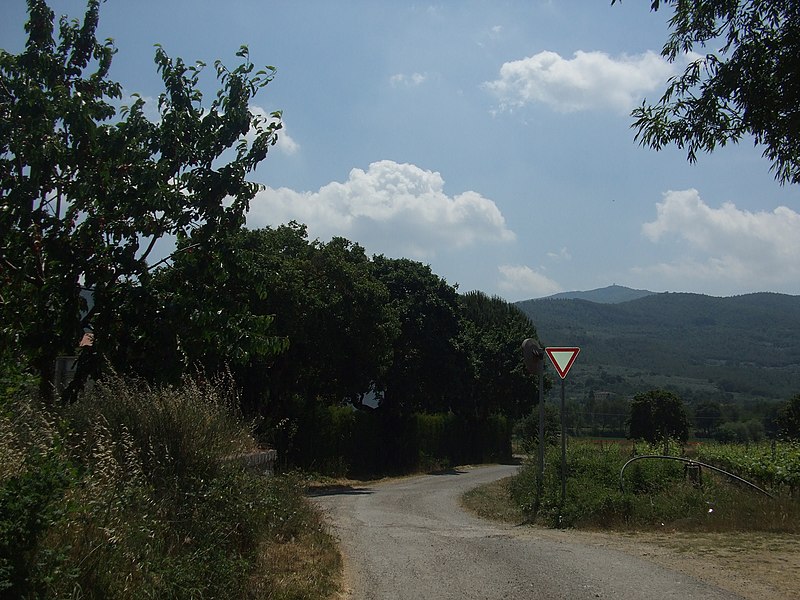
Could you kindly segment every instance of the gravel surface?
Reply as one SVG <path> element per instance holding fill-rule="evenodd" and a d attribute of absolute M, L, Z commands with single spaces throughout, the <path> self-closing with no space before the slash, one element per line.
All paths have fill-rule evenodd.
<path fill-rule="evenodd" d="M 459 468 L 436 475 L 428 475 L 353 487 L 348 486 L 315 492 L 314 499 L 329 515 L 340 542 L 345 561 L 344 597 L 360 600 L 448 599 L 517 600 L 574 600 L 604 598 L 618 600 L 733 600 L 741 597 L 624 552 L 585 543 L 562 532 L 555 536 L 534 528 L 499 524 L 482 520 L 465 512 L 459 505 L 459 496 L 469 489 L 516 473 L 517 466 L 496 466 Z"/>

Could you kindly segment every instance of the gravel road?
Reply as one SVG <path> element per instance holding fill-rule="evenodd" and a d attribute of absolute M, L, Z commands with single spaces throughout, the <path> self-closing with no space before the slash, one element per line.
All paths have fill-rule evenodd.
<path fill-rule="evenodd" d="M 552 532 L 529 527 L 498 524 L 472 516 L 460 508 L 458 498 L 467 490 L 514 473 L 518 467 L 497 465 L 454 469 L 442 474 L 421 476 L 356 487 L 346 487 L 318 492 L 314 499 L 329 515 L 340 542 L 345 561 L 345 597 L 360 600 L 478 599 L 487 600 L 577 600 L 602 598 L 618 600 L 732 600 L 740 597 L 628 554 L 571 539 L 568 532 Z"/>

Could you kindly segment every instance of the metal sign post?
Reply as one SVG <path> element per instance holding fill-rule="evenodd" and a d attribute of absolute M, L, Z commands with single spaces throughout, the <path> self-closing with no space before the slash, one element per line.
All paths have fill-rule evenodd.
<path fill-rule="evenodd" d="M 561 506 L 564 506 L 566 494 L 566 438 L 565 415 L 565 379 L 567 374 L 574 363 L 580 350 L 578 347 L 549 347 L 544 349 L 549 357 L 555 368 L 561 378 L 561 408 L 560 412 L 561 430 Z"/>

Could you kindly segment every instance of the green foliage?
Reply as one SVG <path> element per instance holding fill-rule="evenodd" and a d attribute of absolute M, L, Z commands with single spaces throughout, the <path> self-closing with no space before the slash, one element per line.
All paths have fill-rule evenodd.
<path fill-rule="evenodd" d="M 372 262 L 372 273 L 388 290 L 392 315 L 400 327 L 392 345 L 391 361 L 376 386 L 382 391 L 381 407 L 390 410 L 405 412 L 420 410 L 436 412 L 450 410 L 462 413 L 470 408 L 464 406 L 465 396 L 466 355 L 457 338 L 459 333 L 459 301 L 456 289 L 431 271 L 429 266 L 406 259 L 392 259 L 376 255 Z"/>
<path fill-rule="evenodd" d="M 144 312 L 148 317 L 133 320 L 139 324 L 129 347 L 146 374 L 155 377 L 169 364 L 178 373 L 198 363 L 213 373 L 229 366 L 243 388 L 244 400 L 249 411 L 262 413 L 276 421 L 289 416 L 293 397 L 299 395 L 328 403 L 359 402 L 389 360 L 389 341 L 398 327 L 389 308 L 386 288 L 371 275 L 371 263 L 360 246 L 338 237 L 327 243 L 308 240 L 305 225 L 291 224 L 252 231 L 243 228 L 220 240 L 211 252 L 199 251 L 177 255 L 173 265 L 160 271 L 154 278 Z M 123 356 L 119 363 L 133 363 Z"/>
<path fill-rule="evenodd" d="M 282 548 L 306 537 L 334 552 L 319 520 L 303 497 L 301 485 L 290 478 L 269 478 L 244 470 L 234 456 L 256 445 L 232 407 L 231 389 L 226 382 L 188 381 L 181 387 L 158 389 L 114 377 L 56 416 L 24 395 L 16 395 L 0 418 L 0 592 L 4 596 L 30 598 L 201 598 L 286 597 L 282 574 L 264 566 L 266 552 L 280 555 Z M 318 597 L 331 592 L 330 571 L 315 591 L 299 590 L 294 597 Z"/>
<path fill-rule="evenodd" d="M 194 479 L 209 479 L 217 476 L 223 468 L 220 457 L 237 455 L 253 449 L 255 444 L 240 415 L 238 397 L 232 380 L 224 375 L 210 381 L 203 378 L 185 378 L 179 386 L 154 387 L 141 380 L 111 376 L 100 382 L 96 382 L 91 393 L 67 410 L 68 419 L 84 438 L 84 458 L 91 455 L 94 447 L 108 437 L 114 440 L 129 439 L 131 448 L 136 448 L 136 460 L 152 483 L 170 482 L 169 486 L 178 490 L 194 485 Z"/>
<path fill-rule="evenodd" d="M 0 522 L 0 594 L 17 595 L 22 596 L 36 589 L 39 584 L 47 584 L 51 574 L 41 574 L 40 570 L 52 566 L 57 570 L 62 568 L 65 561 L 64 551 L 57 548 L 43 550 L 45 536 L 50 528 L 59 523 L 69 513 L 70 505 L 65 503 L 65 493 L 74 481 L 74 468 L 54 450 L 43 456 L 32 452 L 25 457 L 20 472 L 2 481 L 0 489 L 0 514 L 4 516 Z"/>
<path fill-rule="evenodd" d="M 764 148 L 764 157 L 770 160 L 777 179 L 781 182 L 800 183 L 800 129 L 797 125 L 796 109 L 800 101 L 799 73 L 800 61 L 800 13 L 795 2 L 780 0 L 749 2 L 742 0 L 704 0 L 691 2 L 668 0 L 663 3 L 673 10 L 669 23 L 671 31 L 661 55 L 672 62 L 698 50 L 705 55 L 690 62 L 681 75 L 671 79 L 660 101 L 655 106 L 644 103 L 632 113 L 638 141 L 657 150 L 670 144 L 687 149 L 689 162 L 694 162 L 698 151 L 710 152 L 731 142 L 737 143 L 747 135 Z M 653 0 L 651 4 L 653 10 L 658 10 L 662 2 Z"/>
<path fill-rule="evenodd" d="M 4 232 L 0 248 L 2 342 L 19 348 L 41 376 L 43 393 L 49 394 L 55 355 L 74 352 L 83 326 L 90 320 L 95 330 L 95 347 L 101 352 L 114 347 L 113 329 L 124 306 L 138 287 L 147 285 L 152 267 L 147 261 L 158 240 L 172 234 L 182 241 L 191 235 L 190 247 L 207 248 L 221 232 L 238 229 L 259 186 L 245 179 L 276 141 L 280 123 L 278 112 L 268 121 L 249 113 L 249 101 L 274 77 L 274 69 L 255 72 L 245 47 L 236 54 L 243 62 L 231 71 L 219 63 L 214 64 L 220 89 L 208 108 L 203 108 L 199 85 L 203 64 L 189 66 L 158 48 L 155 60 L 165 88 L 158 100 L 159 119 L 153 123 L 144 116 L 145 101 L 139 97 L 121 113 L 122 120 L 113 124 L 122 87 L 108 78 L 115 49 L 110 41 L 98 43 L 95 34 L 99 19 L 99 0 L 89 0 L 83 23 L 62 18 L 56 31 L 53 13 L 43 0 L 29 1 L 28 43 L 19 56 L 0 51 L 0 230 Z M 80 287 L 93 289 L 93 306 L 87 306 Z M 227 149 L 235 149 L 233 161 L 219 163 Z"/>
<path fill-rule="evenodd" d="M 713 432 L 720 423 L 722 419 L 722 410 L 719 402 L 709 401 L 704 401 L 694 408 L 694 417 L 697 429 L 707 437 Z"/>
<path fill-rule="evenodd" d="M 777 422 L 780 434 L 787 439 L 800 440 L 800 394 L 797 394 L 781 405 L 778 411 Z"/>
<path fill-rule="evenodd" d="M 793 491 L 800 488 L 800 442 L 778 442 L 773 444 L 702 444 L 697 447 L 697 456 L 699 460 L 719 467 L 745 478 L 778 491 L 785 486 Z"/>
<path fill-rule="evenodd" d="M 475 414 L 483 416 L 495 413 L 502 413 L 513 419 L 529 412 L 537 395 L 538 379 L 527 373 L 523 365 L 520 347 L 522 341 L 528 338 L 538 339 L 535 327 L 526 314 L 518 307 L 498 297 L 490 297 L 481 292 L 475 291 L 460 296 L 462 315 L 460 344 L 469 357 L 471 381 L 468 390 Z"/>
<path fill-rule="evenodd" d="M 642 526 L 651 527 L 660 523 L 685 516 L 687 508 L 697 513 L 697 499 L 695 494 L 682 483 L 684 469 L 675 463 L 658 462 L 636 463 L 627 470 L 625 493 L 620 488 L 620 469 L 630 456 L 629 449 L 617 444 L 610 444 L 600 447 L 592 443 L 571 442 L 568 447 L 566 504 L 561 505 L 560 448 L 551 447 L 547 448 L 542 497 L 539 501 L 539 514 L 532 514 L 536 501 L 536 466 L 531 462 L 526 464 L 511 485 L 512 495 L 519 505 L 534 519 L 550 526 L 561 527 L 589 527 Z M 668 498 L 668 492 L 675 493 L 675 498 Z"/>
<path fill-rule="evenodd" d="M 724 443 L 737 443 L 758 442 L 763 441 L 765 434 L 765 430 L 763 425 L 758 421 L 753 420 L 746 422 L 726 422 L 719 426 L 714 433 L 714 439 L 719 442 Z"/>
<path fill-rule="evenodd" d="M 511 433 L 509 420 L 502 416 L 494 416 L 485 420 L 449 413 L 429 414 L 355 410 L 351 407 L 313 405 L 299 422 L 290 457 L 293 464 L 316 472 L 338 476 L 370 476 L 404 473 L 442 468 L 458 465 L 511 459 Z"/>
<path fill-rule="evenodd" d="M 520 419 L 515 423 L 513 431 L 515 436 L 520 442 L 523 453 L 533 455 L 538 447 L 539 416 L 537 407 L 533 412 Z M 560 438 L 561 428 L 558 410 L 552 405 L 545 405 L 545 412 L 544 435 L 546 444 L 555 444 Z"/>
<path fill-rule="evenodd" d="M 652 390 L 645 393 L 637 394 L 631 402 L 629 422 L 629 437 L 633 439 L 644 439 L 650 443 L 654 443 L 672 438 L 677 439 L 684 443 L 688 440 L 689 420 L 682 400 L 673 393 L 663 390 Z"/>
<path fill-rule="evenodd" d="M 702 485 L 698 486 L 686 478 L 683 465 L 675 461 L 645 459 L 630 464 L 624 471 L 624 492 L 620 488 L 621 467 L 634 455 L 658 453 L 660 448 L 614 444 L 597 445 L 592 442 L 573 442 L 569 444 L 567 454 L 567 490 L 565 503 L 561 505 L 560 486 L 560 449 L 550 448 L 547 452 L 542 496 L 536 515 L 536 464 L 528 462 L 510 484 L 512 497 L 532 521 L 549 526 L 622 529 L 691 530 L 727 531 L 738 530 L 797 532 L 800 505 L 791 493 L 772 499 L 735 484 L 723 476 L 717 476 L 707 469 L 702 470 Z M 769 459 L 769 447 L 701 444 L 696 458 L 753 478 L 757 470 L 774 474 L 797 471 L 800 459 L 792 446 L 779 447 L 775 459 Z M 677 449 L 671 446 L 670 455 Z"/>

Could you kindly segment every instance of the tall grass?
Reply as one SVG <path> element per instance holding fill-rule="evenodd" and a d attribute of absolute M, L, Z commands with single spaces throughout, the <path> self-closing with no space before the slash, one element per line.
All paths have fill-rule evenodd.
<path fill-rule="evenodd" d="M 565 502 L 561 503 L 560 448 L 548 447 L 541 497 L 537 497 L 536 462 L 527 463 L 510 485 L 511 496 L 532 521 L 555 527 L 706 530 L 711 531 L 748 530 L 800 532 L 800 502 L 788 494 L 777 494 L 774 500 L 745 487 L 739 486 L 707 470 L 703 471 L 702 485 L 698 486 L 687 479 L 683 465 L 675 461 L 644 460 L 631 464 L 624 472 L 624 492 L 620 485 L 620 471 L 625 462 L 635 454 L 660 454 L 664 448 L 612 444 L 600 445 L 572 440 L 568 446 L 566 491 Z"/>
<path fill-rule="evenodd" d="M 318 516 L 303 498 L 301 484 L 286 478 L 266 478 L 246 470 L 230 457 L 257 448 L 247 425 L 242 423 L 234 390 L 230 380 L 189 379 L 177 388 L 153 388 L 142 382 L 114 377 L 104 382 L 67 409 L 47 409 L 28 393 L 14 394 L 0 405 L 0 596 L 20 598 L 323 598 L 331 592 L 339 558 Z M 271 560 L 287 547 L 299 544 L 324 549 L 312 570 L 323 574 L 308 578 L 304 586 L 287 586 L 280 562 Z"/>

